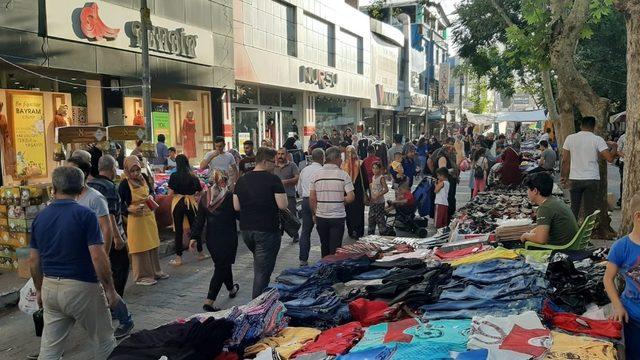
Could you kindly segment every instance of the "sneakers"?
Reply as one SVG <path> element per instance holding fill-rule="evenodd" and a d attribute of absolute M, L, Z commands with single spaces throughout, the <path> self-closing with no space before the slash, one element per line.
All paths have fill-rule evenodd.
<path fill-rule="evenodd" d="M 304 267 L 308 266 L 308 262 L 306 261 L 300 261 L 299 264 L 300 267 Z"/>
<path fill-rule="evenodd" d="M 134 327 L 134 324 L 132 320 L 131 322 L 125 325 L 121 325 L 115 330 L 114 335 L 117 340 L 119 340 L 129 335 Z"/>
<path fill-rule="evenodd" d="M 39 357 L 39 353 L 35 353 L 33 354 L 27 355 L 26 359 L 33 360 L 37 360 Z"/>

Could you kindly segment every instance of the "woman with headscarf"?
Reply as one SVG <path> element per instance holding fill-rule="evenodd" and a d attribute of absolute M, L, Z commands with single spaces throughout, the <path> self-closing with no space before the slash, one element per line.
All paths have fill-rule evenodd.
<path fill-rule="evenodd" d="M 153 188 L 149 186 L 147 181 L 141 171 L 142 167 L 141 163 L 137 156 L 126 157 L 124 163 L 124 173 L 125 177 L 119 185 L 119 192 L 122 204 L 122 212 L 126 217 L 128 244 L 134 280 L 139 285 L 155 285 L 159 279 L 165 279 L 170 276 L 163 272 L 160 266 L 158 253 L 159 241 L 158 230 L 153 210 L 158 206 L 153 199 Z"/>
<path fill-rule="evenodd" d="M 196 214 L 198 207 L 196 196 L 202 189 L 199 179 L 195 175 L 192 170 L 188 159 L 185 155 L 181 154 L 176 157 L 176 171 L 170 175 L 168 184 L 169 190 L 169 196 L 172 196 L 171 211 L 173 219 L 175 238 L 175 245 L 176 257 L 168 263 L 174 266 L 182 266 L 183 242 L 183 236 L 185 229 L 191 228 L 195 221 Z M 197 259 L 201 260 L 207 257 L 201 252 L 203 251 L 202 244 L 198 242 L 197 247 L 198 252 Z"/>
<path fill-rule="evenodd" d="M 345 205 L 346 213 L 346 223 L 349 236 L 354 239 L 361 238 L 364 234 L 364 227 L 365 219 L 364 214 L 366 193 L 369 187 L 366 170 L 359 159 L 355 147 L 349 144 L 346 148 L 345 160 L 342 165 L 342 169 L 351 177 L 354 187 L 355 198 L 353 202 Z"/>
<path fill-rule="evenodd" d="M 239 285 L 233 283 L 232 265 L 235 261 L 238 243 L 236 223 L 237 214 L 234 209 L 232 192 L 228 189 L 226 176 L 220 170 L 213 170 L 211 185 L 205 195 L 200 198 L 196 220 L 192 229 L 190 247 L 194 247 L 201 242 L 203 231 L 206 225 L 205 235 L 207 247 L 214 263 L 214 272 L 210 282 L 207 298 L 203 307 L 204 311 L 211 312 L 219 310 L 214 305 L 223 283 L 229 292 L 229 297 L 234 298 L 239 290 Z"/>
<path fill-rule="evenodd" d="M 522 161 L 522 155 L 512 146 L 508 146 L 502 154 L 502 167 L 500 170 L 500 178 L 502 183 L 507 186 L 516 186 L 522 183 L 522 173 L 520 169 L 520 165 Z"/>

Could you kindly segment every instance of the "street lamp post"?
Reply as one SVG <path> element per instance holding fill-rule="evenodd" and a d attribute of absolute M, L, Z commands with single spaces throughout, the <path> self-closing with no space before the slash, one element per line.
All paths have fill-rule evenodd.
<path fill-rule="evenodd" d="M 141 20 L 141 41 L 142 73 L 142 90 L 143 106 L 145 121 L 145 132 L 147 142 L 153 142 L 152 132 L 151 103 L 151 81 L 149 59 L 149 44 L 148 33 L 152 25 L 150 17 L 150 10 L 147 5 L 147 0 L 141 0 L 141 6 L 140 10 Z"/>

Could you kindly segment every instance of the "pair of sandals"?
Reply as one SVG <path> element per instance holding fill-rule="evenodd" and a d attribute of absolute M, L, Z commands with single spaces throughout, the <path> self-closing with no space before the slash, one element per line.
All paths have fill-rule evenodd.
<path fill-rule="evenodd" d="M 235 283 L 232 288 L 229 292 L 229 298 L 234 298 L 236 297 L 240 287 L 239 284 Z M 204 304 L 202 308 L 206 312 L 216 312 L 222 310 L 219 308 L 215 307 L 211 304 Z"/>

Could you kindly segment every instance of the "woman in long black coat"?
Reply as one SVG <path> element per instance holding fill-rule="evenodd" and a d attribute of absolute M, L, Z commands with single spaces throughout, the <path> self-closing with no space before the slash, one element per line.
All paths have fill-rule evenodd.
<path fill-rule="evenodd" d="M 191 230 L 191 242 L 190 247 L 194 247 L 201 238 L 206 225 L 206 245 L 214 263 L 214 272 L 210 282 L 208 294 L 203 309 L 208 312 L 218 311 L 214 304 L 223 283 L 229 292 L 229 297 L 234 298 L 239 290 L 239 285 L 233 282 L 232 266 L 235 261 L 237 251 L 238 241 L 236 224 L 237 214 L 233 207 L 232 192 L 228 190 L 226 183 L 227 179 L 223 173 L 217 170 L 213 172 L 211 188 L 200 199 L 195 223 Z"/>

